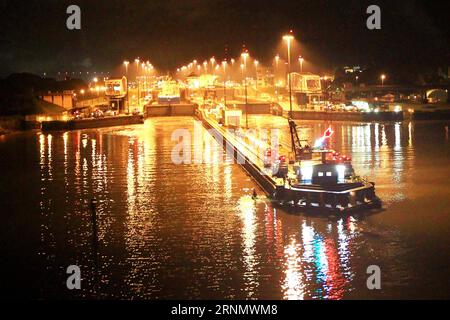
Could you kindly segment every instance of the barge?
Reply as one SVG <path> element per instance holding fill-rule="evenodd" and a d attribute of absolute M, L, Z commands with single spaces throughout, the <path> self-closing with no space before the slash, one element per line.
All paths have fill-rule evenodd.
<path fill-rule="evenodd" d="M 272 161 L 269 160 L 271 172 L 276 182 L 275 192 L 272 196 L 275 203 L 280 206 L 307 211 L 314 211 L 330 213 L 338 213 L 351 212 L 363 209 L 381 208 L 381 200 L 375 195 L 375 183 L 366 180 L 356 175 L 351 162 L 351 158 L 329 149 L 323 147 L 333 133 L 331 127 L 327 129 L 322 137 L 318 139 L 313 147 L 303 146 L 298 136 L 296 125 L 293 120 L 289 118 L 292 148 L 292 153 L 288 159 L 283 155 Z M 272 151 L 268 150 L 271 156 Z M 265 164 L 269 163 L 265 159 Z"/>
<path fill-rule="evenodd" d="M 288 119 L 290 129 L 292 148 L 288 155 L 281 155 L 277 148 L 273 149 L 269 148 L 261 155 L 231 134 L 216 120 L 208 116 L 204 109 L 200 108 L 196 114 L 206 128 L 212 130 L 211 134 L 228 151 L 232 150 L 232 155 L 242 167 L 258 184 L 265 192 L 274 205 L 291 212 L 300 212 L 318 214 L 344 214 L 362 210 L 376 209 L 381 208 L 382 203 L 375 193 L 375 183 L 366 180 L 356 175 L 351 163 L 351 158 L 340 154 L 336 151 L 324 148 L 325 142 L 333 133 L 330 127 L 325 133 L 324 136 L 318 139 L 320 143 L 311 148 L 307 145 L 303 146 L 299 138 L 295 122 L 291 119 Z"/>

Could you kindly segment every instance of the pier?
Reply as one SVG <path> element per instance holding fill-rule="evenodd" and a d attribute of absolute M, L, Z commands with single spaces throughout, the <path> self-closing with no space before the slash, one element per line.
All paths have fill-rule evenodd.
<path fill-rule="evenodd" d="M 213 137 L 222 142 L 224 148 L 230 153 L 232 152 L 232 155 L 247 173 L 254 178 L 254 179 L 262 189 L 268 196 L 272 196 L 276 190 L 276 183 L 274 179 L 262 171 L 263 163 L 256 151 L 252 149 L 249 145 L 236 139 L 237 138 L 228 132 L 216 122 L 208 117 L 203 110 L 199 110 L 196 115 L 206 129 L 213 130 Z"/>
<path fill-rule="evenodd" d="M 197 105 L 190 103 L 185 104 L 176 104 L 154 105 L 148 105 L 144 107 L 144 117 L 149 118 L 147 117 L 170 116 L 194 116 Z"/>
<path fill-rule="evenodd" d="M 142 124 L 144 120 L 142 115 L 123 115 L 119 116 L 115 116 L 99 118 L 77 119 L 73 119 L 65 121 L 61 120 L 46 121 L 42 122 L 42 130 L 45 131 L 72 130 L 85 129 L 106 127 L 138 124 Z"/>

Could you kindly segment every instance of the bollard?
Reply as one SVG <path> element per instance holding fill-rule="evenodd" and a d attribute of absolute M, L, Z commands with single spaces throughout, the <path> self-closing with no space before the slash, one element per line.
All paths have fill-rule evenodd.
<path fill-rule="evenodd" d="M 257 198 L 257 194 L 255 188 L 253 188 L 253 191 L 252 198 L 255 199 Z"/>

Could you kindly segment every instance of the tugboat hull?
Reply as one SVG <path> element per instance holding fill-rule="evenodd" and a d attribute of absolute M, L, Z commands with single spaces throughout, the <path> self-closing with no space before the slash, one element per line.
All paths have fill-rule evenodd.
<path fill-rule="evenodd" d="M 312 185 L 314 184 L 304 185 L 300 184 L 287 187 L 285 186 L 277 186 L 273 199 L 277 205 L 293 210 L 326 213 L 346 213 L 368 209 L 381 208 L 381 200 L 375 194 L 375 186 L 373 182 L 356 182 L 354 183 L 345 183 L 329 185 Z"/>

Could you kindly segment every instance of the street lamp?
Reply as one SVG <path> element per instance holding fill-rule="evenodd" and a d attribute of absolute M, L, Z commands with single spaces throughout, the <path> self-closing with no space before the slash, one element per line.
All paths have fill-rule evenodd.
<path fill-rule="evenodd" d="M 292 114 L 292 96 L 291 77 L 291 67 L 290 54 L 291 42 L 294 38 L 291 33 L 290 34 L 283 36 L 283 40 L 285 40 L 287 44 L 288 64 L 288 71 L 289 91 L 289 95 L 290 111 L 289 118 L 291 118 Z"/>
<path fill-rule="evenodd" d="M 146 96 L 147 86 L 147 66 L 145 62 L 142 62 L 141 66 L 143 71 L 143 85 L 144 97 Z"/>
<path fill-rule="evenodd" d="M 212 72 L 214 76 L 214 70 L 215 58 L 213 57 L 211 57 L 210 60 L 212 68 Z"/>
<path fill-rule="evenodd" d="M 248 52 L 244 52 L 240 55 L 243 59 L 244 63 L 242 64 L 241 65 L 242 73 L 244 80 L 245 99 L 245 105 L 246 123 L 246 128 L 248 128 L 248 120 L 247 107 L 248 101 L 247 94 L 247 90 L 246 71 L 246 62 L 249 55 Z"/>
<path fill-rule="evenodd" d="M 277 77 L 279 66 L 279 58 L 280 60 L 279 54 L 276 54 L 275 59 L 274 57 L 275 61 L 275 66 L 274 79 L 275 93 L 277 93 L 276 87 L 277 85 Z"/>
<path fill-rule="evenodd" d="M 303 62 L 304 60 L 302 56 L 299 56 L 298 61 L 299 59 L 300 69 L 301 74 L 303 71 Z"/>
<path fill-rule="evenodd" d="M 231 83 L 233 79 L 233 72 L 234 68 L 233 68 L 235 63 L 235 59 L 233 58 L 232 57 L 230 61 L 231 63 L 231 68 L 232 72 L 230 77 Z"/>
<path fill-rule="evenodd" d="M 137 95 L 138 101 L 138 109 L 140 109 L 140 87 L 139 80 L 138 78 L 140 61 L 139 58 L 137 58 L 135 59 L 136 67 L 136 81 L 138 92 L 138 97 Z"/>
<path fill-rule="evenodd" d="M 128 89 L 129 91 L 128 84 L 128 69 L 129 61 L 126 60 L 122 63 L 125 65 L 126 73 L 126 82 L 127 86 L 126 91 L 127 100 L 126 98 L 127 104 L 127 112 L 129 115 L 129 94 Z"/>
<path fill-rule="evenodd" d="M 384 85 L 384 81 L 386 77 L 386 76 L 387 75 L 383 74 L 380 76 L 381 82 L 382 87 Z"/>
<path fill-rule="evenodd" d="M 226 109 L 226 85 L 227 77 L 226 70 L 227 62 L 225 59 L 223 62 L 222 60 L 222 65 L 224 73 L 224 105 Z"/>
<path fill-rule="evenodd" d="M 258 82 L 258 64 L 259 64 L 258 60 L 255 60 L 254 62 L 255 68 L 256 78 L 255 76 L 256 81 L 255 84 L 256 96 L 258 96 L 257 88 Z"/>
<path fill-rule="evenodd" d="M 137 58 L 135 59 L 136 67 L 137 73 L 139 69 L 139 65 L 140 61 L 139 58 Z M 136 72 L 136 76 L 137 78 L 137 74 Z"/>

